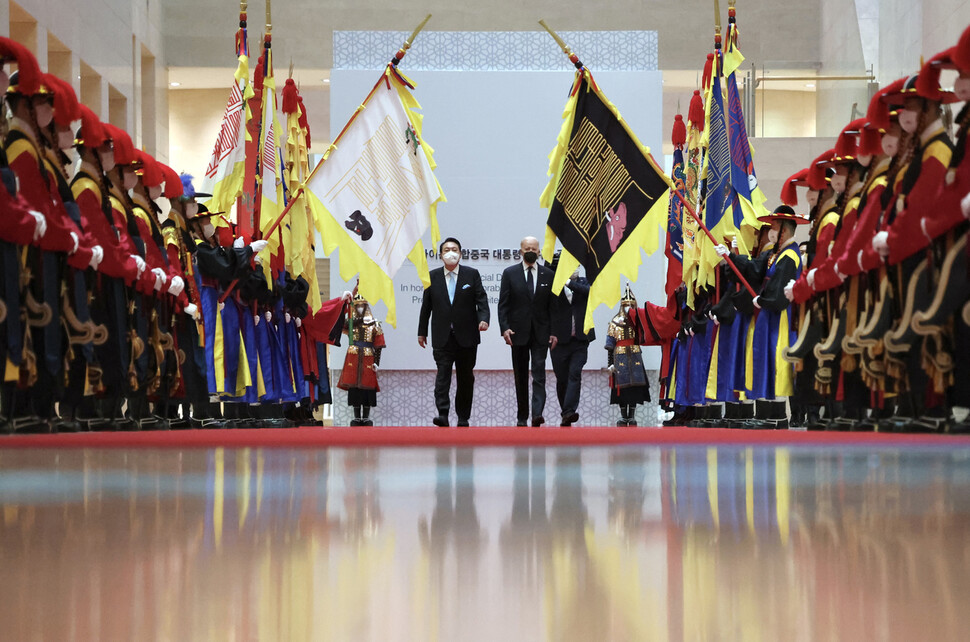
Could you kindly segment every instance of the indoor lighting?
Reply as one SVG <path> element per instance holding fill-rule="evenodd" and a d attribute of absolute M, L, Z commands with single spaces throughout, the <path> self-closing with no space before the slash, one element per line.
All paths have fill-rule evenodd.
<path fill-rule="evenodd" d="M 170 85 L 170 87 L 177 87 L 181 86 L 181 83 L 179 82 L 171 82 Z"/>
<path fill-rule="evenodd" d="M 805 86 L 806 88 L 813 89 L 815 88 L 815 84 L 813 83 L 807 83 Z"/>

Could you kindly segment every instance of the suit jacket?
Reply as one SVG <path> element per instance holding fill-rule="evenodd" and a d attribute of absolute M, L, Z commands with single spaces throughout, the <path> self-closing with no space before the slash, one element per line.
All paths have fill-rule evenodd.
<path fill-rule="evenodd" d="M 431 348 L 439 349 L 445 347 L 453 328 L 457 344 L 462 347 L 471 347 L 481 342 L 478 326 L 480 322 L 490 322 L 490 314 L 487 295 L 483 287 L 480 274 L 475 268 L 460 265 L 453 302 L 449 301 L 444 266 L 430 271 L 430 286 L 424 291 L 419 319 L 418 336 L 428 336 L 429 319 L 431 323 Z"/>
<path fill-rule="evenodd" d="M 583 333 L 584 322 L 590 287 L 588 282 L 585 278 L 579 277 L 568 281 L 567 286 L 573 292 L 571 304 L 563 291 L 553 299 L 551 314 L 551 334 L 557 337 L 558 343 L 565 345 L 574 340 L 591 341 L 595 339 L 595 332 L 591 329 L 589 333 Z M 573 323 L 575 323 L 576 337 L 572 336 Z"/>
<path fill-rule="evenodd" d="M 549 268 L 536 264 L 536 279 L 534 296 L 530 298 L 522 263 L 518 263 L 504 270 L 502 275 L 498 308 L 499 325 L 502 333 L 509 329 L 513 330 L 512 343 L 517 346 L 548 344 L 550 335 L 550 319 L 552 302 L 554 298 L 551 291 L 554 274 Z"/>

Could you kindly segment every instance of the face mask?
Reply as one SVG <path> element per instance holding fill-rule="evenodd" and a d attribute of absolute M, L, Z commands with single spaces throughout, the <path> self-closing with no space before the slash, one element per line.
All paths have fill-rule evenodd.
<path fill-rule="evenodd" d="M 358 316 L 363 316 L 365 312 L 365 308 L 363 306 L 359 306 L 356 308 L 356 312 Z"/>
<path fill-rule="evenodd" d="M 538 259 L 538 254 L 533 251 L 528 251 L 523 254 L 523 257 L 527 263 L 535 263 Z"/>
<path fill-rule="evenodd" d="M 768 231 L 768 238 L 769 242 L 773 243 L 777 243 L 779 235 L 778 230 L 772 230 L 774 229 Z"/>
<path fill-rule="evenodd" d="M 459 262 L 460 256 L 459 252 L 451 251 L 443 253 L 442 257 L 445 264 L 449 266 L 454 266 Z"/>

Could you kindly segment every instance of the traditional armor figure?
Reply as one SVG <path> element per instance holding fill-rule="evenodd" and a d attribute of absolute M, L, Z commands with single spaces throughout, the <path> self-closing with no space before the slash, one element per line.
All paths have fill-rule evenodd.
<path fill-rule="evenodd" d="M 373 420 L 369 417 L 371 408 L 376 406 L 376 396 L 380 389 L 377 376 L 381 352 L 385 345 L 383 331 L 381 325 L 374 317 L 367 301 L 358 295 L 353 298 L 353 310 L 344 327 L 344 333 L 348 335 L 348 347 L 338 387 L 348 392 L 348 404 L 354 408 L 354 418 L 351 422 L 351 426 L 373 426 Z"/>
<path fill-rule="evenodd" d="M 631 312 L 637 311 L 637 303 L 628 283 L 625 295 L 620 303 L 620 311 L 610 320 L 605 344 L 608 368 L 610 372 L 610 403 L 620 405 L 621 419 L 617 422 L 617 426 L 637 426 L 634 414 L 636 406 L 649 400 L 649 390 L 640 346 L 636 339 L 636 330 L 630 318 Z"/>

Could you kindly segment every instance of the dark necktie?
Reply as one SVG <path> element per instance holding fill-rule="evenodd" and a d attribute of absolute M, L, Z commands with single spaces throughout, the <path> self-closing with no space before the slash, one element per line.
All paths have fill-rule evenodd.
<path fill-rule="evenodd" d="M 531 299 L 534 295 L 534 287 L 533 268 L 529 267 L 527 270 L 527 288 Z"/>

